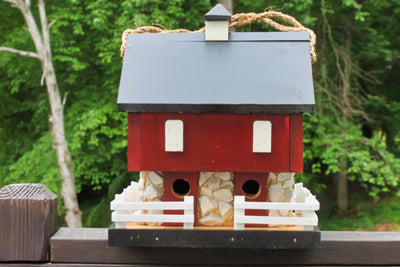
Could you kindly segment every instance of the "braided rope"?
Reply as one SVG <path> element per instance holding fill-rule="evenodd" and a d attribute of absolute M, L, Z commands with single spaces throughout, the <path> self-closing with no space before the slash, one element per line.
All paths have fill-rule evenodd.
<path fill-rule="evenodd" d="M 310 29 L 304 26 L 293 17 L 289 15 L 276 11 L 267 11 L 262 13 L 240 13 L 233 15 L 229 24 L 229 28 L 233 28 L 240 27 L 251 24 L 256 21 L 265 23 L 277 30 L 287 32 L 308 32 L 310 36 L 310 51 L 312 64 L 317 61 L 317 56 L 315 47 L 316 45 L 316 36 L 314 32 Z M 125 51 L 128 34 L 135 33 L 182 33 L 205 32 L 205 26 L 196 31 L 191 31 L 186 29 L 182 29 L 168 30 L 164 29 L 159 26 L 144 26 L 142 27 L 134 28 L 125 30 L 122 35 L 122 42 L 120 50 L 121 52 L 121 57 L 123 57 Z M 283 25 L 273 20 L 272 18 L 277 18 L 288 23 L 293 26 L 289 26 Z"/>

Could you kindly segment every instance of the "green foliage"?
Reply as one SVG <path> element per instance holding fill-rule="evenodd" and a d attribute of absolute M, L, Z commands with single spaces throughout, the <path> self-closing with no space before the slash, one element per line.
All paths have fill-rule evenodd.
<path fill-rule="evenodd" d="M 372 202 L 357 198 L 354 198 L 349 213 L 348 217 L 342 217 L 329 214 L 321 214 L 320 219 L 319 228 L 322 230 L 329 230 L 333 231 L 350 230 L 354 231 L 359 230 L 374 230 L 377 224 L 393 223 L 398 225 L 400 222 L 400 213 L 399 215 L 400 203 L 399 198 L 386 198 L 378 202 Z"/>
<path fill-rule="evenodd" d="M 83 225 L 84 227 L 107 228 L 111 225 L 111 219 L 110 202 L 106 199 L 105 198 L 100 200 L 100 203 L 92 203 L 94 204 L 93 205 L 87 206 L 86 205 L 82 207 L 82 212 L 87 215 L 87 218 L 83 217 Z M 91 202 L 88 204 L 92 204 Z"/>
<path fill-rule="evenodd" d="M 23 183 L 39 183 L 44 185 L 57 195 L 58 199 L 59 215 L 62 215 L 63 211 L 63 200 L 60 193 L 61 191 L 61 183 L 58 165 L 57 164 L 56 152 L 52 148 L 52 140 L 50 132 L 45 132 L 43 136 L 34 142 L 31 150 L 26 152 L 17 160 L 1 168 L 3 180 L 0 179 L 0 187 L 8 184 Z"/>
<path fill-rule="evenodd" d="M 81 115 L 74 126 L 74 135 L 70 143 L 71 152 L 74 156 L 75 161 L 73 163 L 79 193 L 82 184 L 91 185 L 93 190 L 101 189 L 102 185 L 106 185 L 110 183 L 113 178 L 126 171 L 126 156 L 127 138 L 126 134 L 127 124 L 126 114 L 116 112 L 113 105 L 107 104 L 98 108 L 89 110 Z"/>
<path fill-rule="evenodd" d="M 31 150 L 27 152 L 15 162 L 8 166 L 8 174 L 4 180 L 6 184 L 17 183 L 41 183 L 54 192 L 60 192 L 60 182 L 58 178 L 59 174 L 55 152 L 51 147 L 51 135 L 49 132 L 35 142 Z"/>
<path fill-rule="evenodd" d="M 83 219 L 83 223 L 84 227 L 109 227 L 111 223 L 110 201 L 114 199 L 115 195 L 121 193 L 123 189 L 129 185 L 132 180 L 138 180 L 137 176 L 124 173 L 116 178 L 110 183 L 108 188 L 107 195 L 99 198 L 99 202 L 97 199 L 90 199 L 82 203 L 85 203 L 81 207 L 84 215 Z"/>
<path fill-rule="evenodd" d="M 334 211 L 334 176 L 345 167 L 350 187 L 360 191 L 356 198 L 360 201 L 372 198 L 378 206 L 380 199 L 399 193 L 400 158 L 400 96 L 398 92 L 400 84 L 400 41 L 398 37 L 400 13 L 398 1 L 367 1 L 345 0 L 339 1 L 313 0 L 261 1 L 239 0 L 234 2 L 235 13 L 244 12 L 262 12 L 270 7 L 293 16 L 304 25 L 313 29 L 318 37 L 317 49 L 319 60 L 313 67 L 317 103 L 314 115 L 305 115 L 304 126 L 304 156 L 305 173 L 296 176 L 317 194 L 330 197 L 322 206 L 333 203 L 330 207 Z M 45 3 L 49 21 L 56 20 L 51 29 L 52 54 L 61 93 L 66 95 L 65 115 L 67 139 L 71 150 L 73 166 L 81 203 L 91 203 L 83 207 L 87 226 L 107 226 L 110 217 L 101 213 L 108 210 L 107 202 L 131 180 L 138 177 L 126 173 L 126 114 L 117 112 L 116 100 L 122 61 L 119 55 L 120 38 L 124 29 L 156 23 L 168 29 L 183 28 L 195 30 L 204 26 L 203 15 L 217 2 L 206 0 L 193 1 L 173 0 L 132 0 L 116 1 L 94 0 L 85 1 L 66 0 Z M 45 87 L 40 86 L 41 69 L 37 60 L 0 51 L 0 122 L 0 186 L 10 183 L 25 182 L 40 182 L 59 194 L 60 190 L 58 167 L 48 131 L 49 106 Z M 34 47 L 29 35 L 24 29 L 24 20 L 17 10 L 0 0 L 2 15 L 0 26 L 0 45 L 25 50 L 34 51 Z M 376 220 L 367 221 L 369 216 L 382 217 L 379 212 L 356 213 L 367 209 L 353 200 L 351 214 L 362 221 L 364 225 L 372 225 Z M 263 31 L 272 29 L 258 23 L 238 30 L 251 31 Z M 399 219 L 383 206 L 379 209 L 394 221 Z M 333 218 L 330 225 L 322 223 L 327 230 L 335 227 Z M 391 202 L 388 206 L 399 209 Z"/>
<path fill-rule="evenodd" d="M 318 175 L 326 175 L 338 173 L 342 169 L 340 158 L 344 158 L 346 162 L 346 166 L 349 181 L 360 183 L 367 193 L 377 201 L 380 193 L 395 191 L 399 184 L 398 178 L 400 174 L 400 160 L 387 150 L 385 143 L 382 139 L 375 135 L 370 138 L 364 137 L 360 126 L 348 121 L 344 121 L 339 124 L 332 124 L 332 120 L 326 115 L 320 119 L 318 116 L 308 115 L 305 124 L 305 136 L 313 136 L 313 138 L 304 138 L 305 150 L 305 160 L 314 162 L 311 165 L 311 173 Z"/>

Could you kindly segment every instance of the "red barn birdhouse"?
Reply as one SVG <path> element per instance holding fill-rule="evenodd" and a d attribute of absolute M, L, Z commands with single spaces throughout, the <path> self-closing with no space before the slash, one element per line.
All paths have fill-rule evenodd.
<path fill-rule="evenodd" d="M 205 33 L 129 34 L 127 39 L 118 97 L 118 110 L 128 112 L 128 171 L 140 171 L 140 179 L 125 190 L 123 198 L 128 202 L 157 202 L 159 210 L 140 208 L 124 213 L 116 212 L 114 218 L 118 228 L 141 224 L 189 225 L 186 220 L 180 221 L 169 216 L 169 221 L 155 219 L 150 222 L 142 220 L 147 214 L 152 216 L 190 214 L 183 209 L 160 207 L 169 203 L 183 202 L 186 196 L 193 196 L 192 225 L 213 227 L 220 226 L 230 227 L 259 226 L 263 227 L 277 223 L 252 222 L 240 224 L 235 221 L 235 196 L 242 196 L 243 202 L 282 203 L 293 203 L 296 196 L 301 194 L 294 189 L 294 174 L 303 172 L 303 113 L 312 113 L 314 105 L 314 94 L 310 53 L 310 41 L 308 32 L 234 32 L 228 33 L 228 25 L 231 15 L 223 6 L 218 5 L 205 15 L 206 25 Z M 273 218 L 296 217 L 294 209 L 247 209 L 242 215 L 255 215 Z"/>

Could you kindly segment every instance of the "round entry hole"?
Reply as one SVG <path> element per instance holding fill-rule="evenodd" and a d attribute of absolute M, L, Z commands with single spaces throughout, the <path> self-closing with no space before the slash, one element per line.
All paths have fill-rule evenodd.
<path fill-rule="evenodd" d="M 190 193 L 190 185 L 186 180 L 182 179 L 178 179 L 173 182 L 172 187 L 173 193 L 178 197 L 183 197 Z"/>
<path fill-rule="evenodd" d="M 259 195 L 260 191 L 260 185 L 257 181 L 253 180 L 249 180 L 245 182 L 242 187 L 242 190 L 245 196 L 250 199 L 255 198 Z"/>

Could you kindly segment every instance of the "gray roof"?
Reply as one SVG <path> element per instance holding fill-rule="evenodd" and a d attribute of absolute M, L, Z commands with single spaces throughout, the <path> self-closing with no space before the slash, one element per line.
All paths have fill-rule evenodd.
<path fill-rule="evenodd" d="M 137 112 L 208 112 L 249 113 L 295 113 L 312 112 L 314 104 L 314 94 L 309 44 L 309 35 L 305 32 L 278 32 L 246 33 L 234 32 L 229 34 L 229 41 L 223 42 L 212 42 L 204 40 L 204 33 L 129 34 L 123 64 L 118 97 L 118 107 L 120 111 Z"/>

